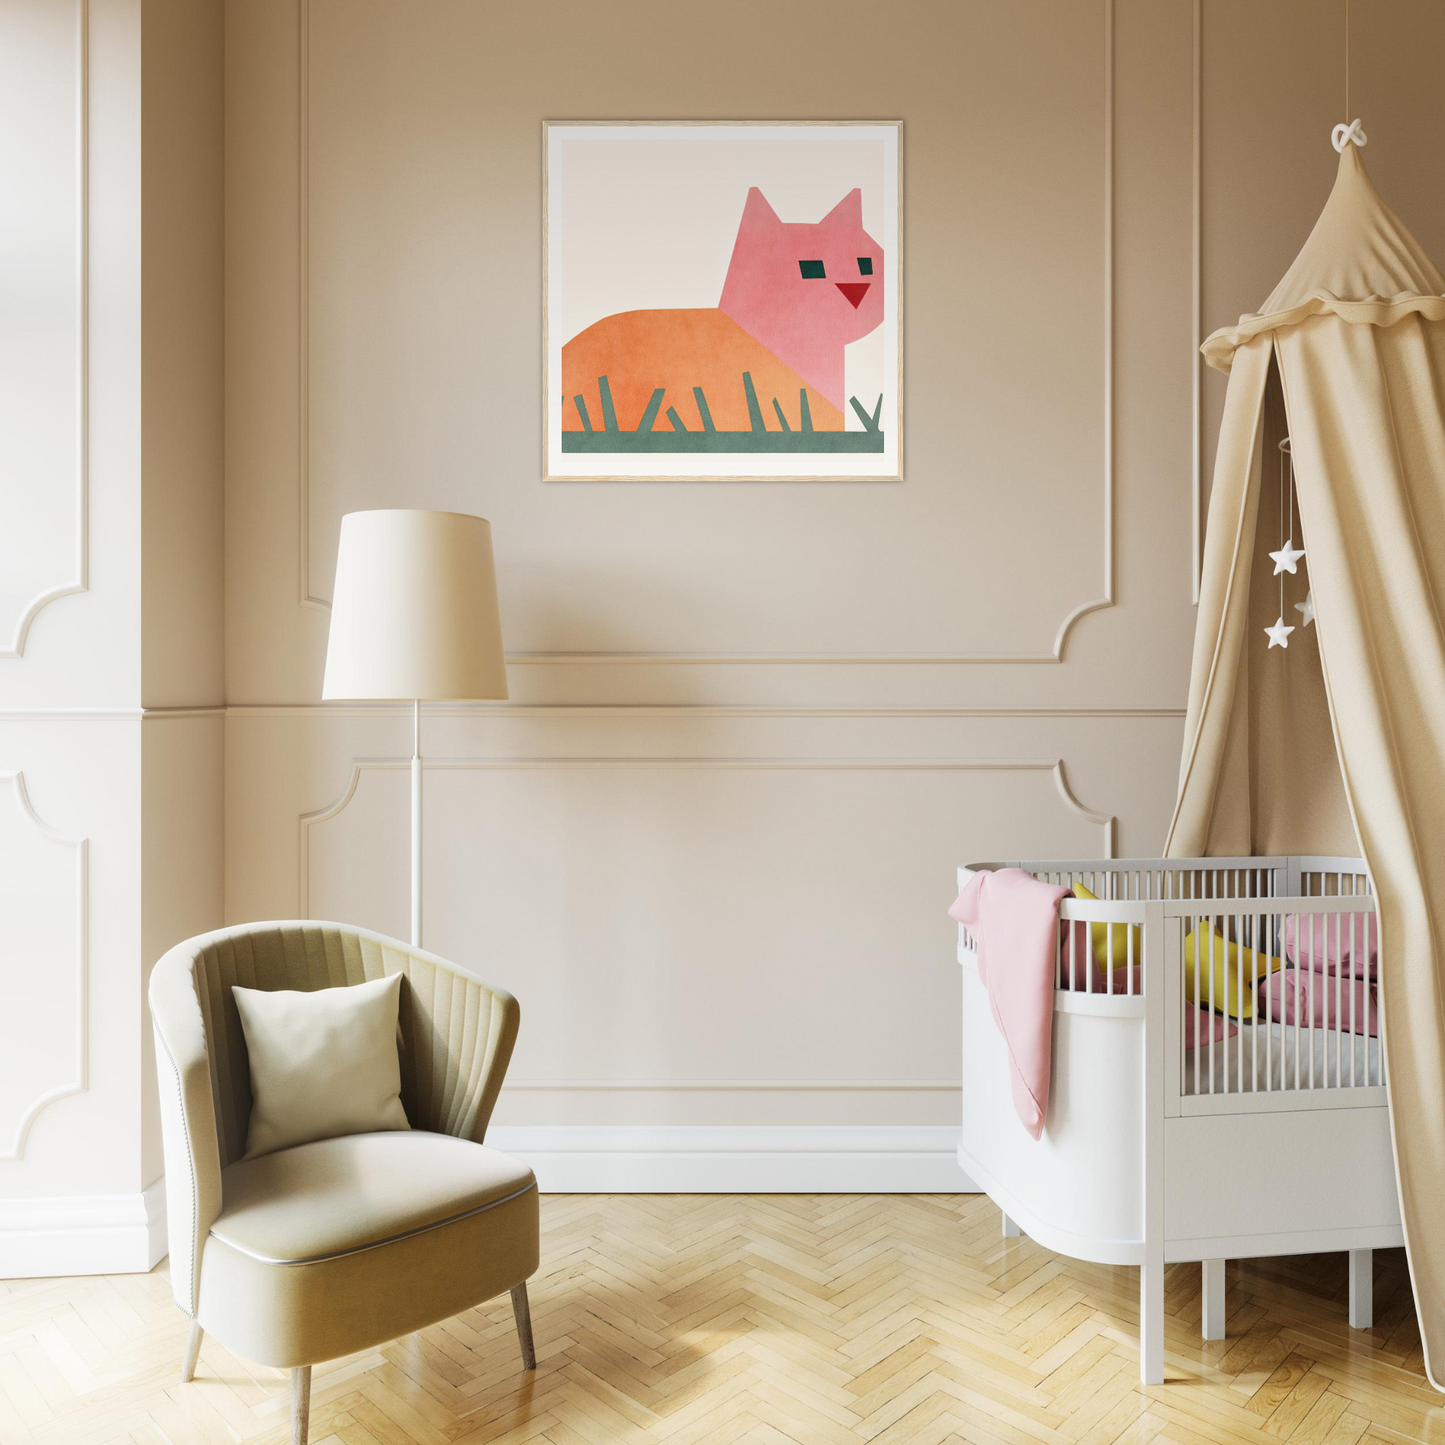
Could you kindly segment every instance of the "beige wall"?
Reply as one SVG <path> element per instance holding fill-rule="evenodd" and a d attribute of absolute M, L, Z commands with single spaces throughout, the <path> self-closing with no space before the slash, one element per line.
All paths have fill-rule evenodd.
<path fill-rule="evenodd" d="M 223 12 L 220 4 L 181 0 L 145 0 L 143 15 L 144 58 L 142 291 L 144 296 L 142 461 L 145 479 L 142 522 L 143 704 L 148 708 L 223 704 L 223 662 L 223 299 Z"/>
<path fill-rule="evenodd" d="M 1189 82 L 1189 16 L 1183 8 L 1127 6 L 1117 39 L 1117 74 L 1106 75 L 1106 4 L 896 5 L 883 26 L 873 5 L 832 6 L 826 27 L 807 7 L 741 6 L 727 27 L 669 6 L 562 6 L 543 20 L 529 7 L 310 3 L 300 98 L 296 0 L 231 6 L 228 56 L 230 496 L 228 687 L 233 704 L 314 699 L 325 638 L 325 611 L 295 598 L 327 599 L 341 512 L 396 501 L 489 510 L 499 534 L 510 643 L 529 695 L 550 699 L 882 702 L 1056 697 L 1059 682 L 1012 661 L 1054 657 L 1068 618 L 1113 592 L 1122 606 L 1108 620 L 1125 631 L 1187 619 L 1169 560 L 1137 550 L 1130 596 L 1106 556 L 1108 503 L 1142 491 L 1116 518 L 1116 541 L 1167 529 L 1179 499 L 1150 485 L 1179 436 L 1145 421 L 1111 466 L 1106 452 L 1104 355 L 1114 334 L 1116 384 L 1138 377 L 1168 406 L 1170 376 L 1187 385 L 1189 112 L 1169 99 Z M 907 472 L 905 485 L 539 484 L 540 133 L 544 117 L 896 115 L 904 120 Z M 998 539 L 1031 537 L 1045 528 L 1062 540 L 1024 568 Z M 1109 702 L 1113 680 L 1080 668 L 1069 701 Z M 1070 638 L 1071 657 L 1107 659 L 1094 616 Z M 759 63 L 758 35 L 775 56 L 809 55 L 806 68 Z M 700 665 L 609 664 L 642 652 Z M 1116 233 L 1106 230 L 1105 180 L 1119 192 Z M 1105 139 L 1111 103 L 1119 124 L 1112 168 Z M 1117 294 L 1104 305 L 1110 252 Z"/>
<path fill-rule="evenodd" d="M 168 941 L 217 918 L 223 848 L 226 917 L 335 916 L 406 931 L 405 714 L 385 707 L 321 707 L 318 698 L 339 515 L 374 504 L 466 508 L 494 521 L 514 701 L 428 711 L 427 940 L 517 991 L 526 1020 L 499 1120 L 611 1149 L 626 1128 L 787 1125 L 929 1151 L 955 1115 L 957 977 L 945 907 L 957 861 L 988 856 L 1154 852 L 1170 812 L 1188 664 L 1196 385 L 1205 487 L 1221 387 L 1193 364 L 1194 335 L 1257 305 L 1304 239 L 1333 173 L 1326 137 L 1342 106 L 1341 6 L 1309 0 L 988 0 L 731 7 L 559 0 L 545 7 L 450 0 L 232 0 L 224 10 L 170 0 L 23 0 L 39 87 L 0 86 L 0 119 L 41 117 L 54 142 L 26 212 L 31 273 L 55 294 L 31 341 L 0 356 L 23 369 L 43 344 L 56 376 L 88 376 L 83 404 L 57 380 L 26 436 L 20 487 L 0 490 L 0 527 L 34 534 L 23 587 L 0 588 L 0 651 L 37 596 L 22 657 L 0 657 L 0 779 L 24 773 L 32 813 L 0 786 L 0 854 L 58 889 L 85 841 L 89 891 L 45 945 L 63 962 L 87 936 L 89 979 L 40 1013 L 59 1060 L 88 1060 L 77 1094 L 0 1098 L 11 1124 L 38 1103 L 20 1160 L 0 1162 L 0 1267 L 57 1197 L 134 1200 L 158 1168 L 140 1026 L 145 970 Z M 895 484 L 543 484 L 540 479 L 540 143 L 544 118 L 895 118 L 904 121 L 905 481 Z M 1371 172 L 1429 249 L 1445 256 L 1438 57 L 1445 11 L 1430 0 L 1356 4 L 1352 108 L 1366 119 Z M 88 148 L 54 98 L 88 76 Z"/>
<path fill-rule="evenodd" d="M 224 8 L 218 0 L 143 0 L 142 220 L 142 700 L 146 710 L 141 749 L 141 966 L 135 1021 L 141 1037 L 140 1172 L 147 1185 L 163 1173 L 153 1040 L 145 998 L 151 965 L 175 942 L 219 925 L 223 918 L 224 691 L 224 284 Z"/>
<path fill-rule="evenodd" d="M 514 702 L 428 714 L 428 939 L 516 989 L 527 1017 L 500 1118 L 509 1125 L 942 1125 L 956 1113 L 955 977 L 946 918 L 953 864 L 973 857 L 1157 851 L 1171 807 L 1191 642 L 1193 506 L 1205 497 L 1222 386 L 1194 364 L 1197 336 L 1259 304 L 1305 237 L 1334 174 L 1327 133 L 1343 112 L 1343 7 L 1309 0 L 1123 0 L 734 6 L 724 26 L 710 12 L 658 4 L 548 6 L 267 0 L 228 7 L 227 911 L 232 918 L 298 910 L 405 928 L 405 716 L 317 706 L 337 526 L 344 510 L 394 504 L 477 510 L 494 522 Z M 540 481 L 541 121 L 607 118 L 898 118 L 904 122 L 905 474 L 898 484 L 545 484 Z M 1445 100 L 1429 69 L 1445 38 L 1445 9 L 1421 0 L 1356 5 L 1351 105 L 1370 131 L 1372 173 L 1428 246 L 1445 255 L 1445 193 L 1436 146 Z"/>
<path fill-rule="evenodd" d="M 1322 140 L 1345 114 L 1344 0 L 1316 5 L 1307 0 L 1261 5 L 1252 0 L 1205 0 L 1201 27 L 1202 117 L 1202 313 L 1205 334 L 1259 307 L 1295 256 L 1333 182 L 1337 156 Z M 1445 7 L 1430 0 L 1361 0 L 1352 7 L 1349 118 L 1361 117 L 1369 142 L 1364 154 L 1373 182 L 1434 259 L 1445 260 L 1445 152 L 1440 145 L 1445 99 L 1439 77 L 1439 58 L 1445 50 Z M 1203 444 L 1206 491 L 1225 388 L 1225 377 L 1203 367 Z"/>
<path fill-rule="evenodd" d="M 1333 175 L 1327 136 L 1343 105 L 1342 6 L 1241 0 L 783 6 L 739 3 L 720 26 L 711 12 L 660 4 L 523 6 L 272 1 L 229 8 L 228 544 L 228 909 L 232 917 L 294 909 L 405 927 L 405 718 L 395 711 L 315 707 L 338 522 L 348 508 L 400 504 L 479 510 L 495 524 L 514 704 L 429 715 L 428 938 L 516 989 L 528 1018 L 500 1118 L 513 1124 L 936 1124 L 954 1116 L 956 978 L 944 906 L 957 860 L 1010 854 L 1149 853 L 1160 847 L 1172 799 L 1192 627 L 1192 507 L 1204 495 L 1221 387 L 1194 364 L 1196 336 L 1258 304 L 1301 244 Z M 900 485 L 542 484 L 540 477 L 540 125 L 559 118 L 839 118 L 904 121 L 905 481 Z M 1428 244 L 1445 255 L 1437 134 L 1445 101 L 1429 70 L 1445 36 L 1445 9 L 1421 0 L 1357 5 L 1352 102 L 1372 133 L 1371 168 Z M 1194 477 L 1196 384 L 1205 472 Z"/>
<path fill-rule="evenodd" d="M 1187 3 L 896 4 L 737 5 L 722 26 L 714 13 L 663 4 L 526 6 L 253 1 L 228 7 L 227 67 L 227 914 L 233 919 L 299 912 L 406 930 L 406 718 L 400 710 L 317 706 L 339 516 L 360 506 L 409 505 L 480 511 L 494 522 L 514 702 L 427 711 L 427 940 L 517 992 L 526 1021 L 499 1120 L 508 1125 L 946 1125 L 957 1113 L 956 978 L 947 908 L 956 863 L 975 857 L 1156 851 L 1173 795 L 1190 630 L 1191 16 Z M 543 119 L 899 117 L 904 123 L 905 474 L 901 484 L 565 484 L 540 481 L 540 144 Z"/>

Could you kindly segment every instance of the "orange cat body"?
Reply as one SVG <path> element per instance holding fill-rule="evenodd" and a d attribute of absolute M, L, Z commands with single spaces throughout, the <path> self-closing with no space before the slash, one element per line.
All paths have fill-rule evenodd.
<path fill-rule="evenodd" d="M 712 308 L 627 311 L 607 316 L 568 341 L 562 348 L 563 431 L 586 430 L 575 398 L 582 396 L 592 430 L 603 430 L 604 415 L 598 377 L 607 376 L 619 429 L 635 431 L 657 387 L 666 389 L 652 429 L 669 429 L 671 408 L 689 432 L 706 429 L 693 388 L 702 389 L 713 426 L 719 431 L 749 431 L 750 417 L 742 374 L 749 373 L 768 430 L 779 430 L 774 398 L 792 430 L 802 430 L 800 391 L 806 388 L 812 429 L 819 431 L 842 431 L 843 413 L 721 309 Z"/>

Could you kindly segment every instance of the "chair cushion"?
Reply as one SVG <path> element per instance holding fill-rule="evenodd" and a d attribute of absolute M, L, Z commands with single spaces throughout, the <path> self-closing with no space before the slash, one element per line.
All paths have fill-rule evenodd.
<path fill-rule="evenodd" d="M 526 1165 L 482 1145 L 425 1130 L 351 1135 L 306 1144 L 230 1165 L 222 1172 L 223 1206 L 203 1246 L 197 1321 L 227 1347 L 258 1362 L 285 1368 L 325 1360 L 380 1344 L 481 1303 L 529 1278 L 538 1264 L 538 1199 L 534 1175 Z"/>
<path fill-rule="evenodd" d="M 291 1264 L 322 1260 L 432 1227 L 493 1204 L 535 1183 L 530 1168 L 502 1153 L 471 1142 L 424 1131 L 386 1132 L 322 1140 L 235 1163 L 223 1170 L 223 1205 L 210 1233 L 263 1262 Z"/>

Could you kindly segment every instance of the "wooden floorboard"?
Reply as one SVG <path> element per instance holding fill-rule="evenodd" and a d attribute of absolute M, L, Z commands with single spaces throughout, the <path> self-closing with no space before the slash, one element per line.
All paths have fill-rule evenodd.
<path fill-rule="evenodd" d="M 368 1353 L 316 1367 L 313 1386 L 312 1445 L 622 1445 L 633 1441 L 680 1445 L 948 1445 L 1445 1445 L 1445 1401 L 1426 1382 L 1403 1250 L 1376 1253 L 1375 1329 L 1349 1330 L 1344 1254 L 1230 1263 L 1225 1341 L 1199 1338 L 1199 1266 L 1171 1266 L 1166 1283 L 1166 1385 L 1142 1390 L 1137 1383 L 1137 1271 L 1068 1261 L 1023 1239 L 1001 1240 L 998 1213 L 983 1196 L 691 1196 L 553 1196 L 543 1200 L 543 1266 L 530 1285 L 538 1370 L 523 1373 L 507 1297 Z M 0 1445 L 282 1445 L 289 1440 L 287 1379 L 236 1357 L 208 1336 L 193 1383 L 177 1383 L 187 1333 L 163 1264 L 149 1275 L 0 1282 Z"/>

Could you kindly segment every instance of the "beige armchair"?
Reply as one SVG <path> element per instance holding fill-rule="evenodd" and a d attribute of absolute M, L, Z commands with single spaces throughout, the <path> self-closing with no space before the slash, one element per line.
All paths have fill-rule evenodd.
<path fill-rule="evenodd" d="M 538 1192 L 530 1168 L 482 1144 L 518 1030 L 517 1000 L 442 959 L 377 933 L 329 922 L 269 922 L 227 929 L 188 940 L 164 955 L 152 973 L 149 990 L 160 1088 L 172 1285 L 176 1301 L 192 1321 L 181 1380 L 191 1380 L 204 1331 L 246 1358 L 292 1371 L 293 1442 L 307 1442 L 311 1365 L 395 1339 L 510 1290 L 525 1368 L 535 1368 L 526 1283 L 539 1259 Z M 357 1135 L 302 1145 L 244 1161 L 252 1094 L 245 1040 L 230 987 L 307 990 L 357 984 L 398 972 L 406 975 L 400 1005 L 402 1102 L 413 1130 Z"/>

